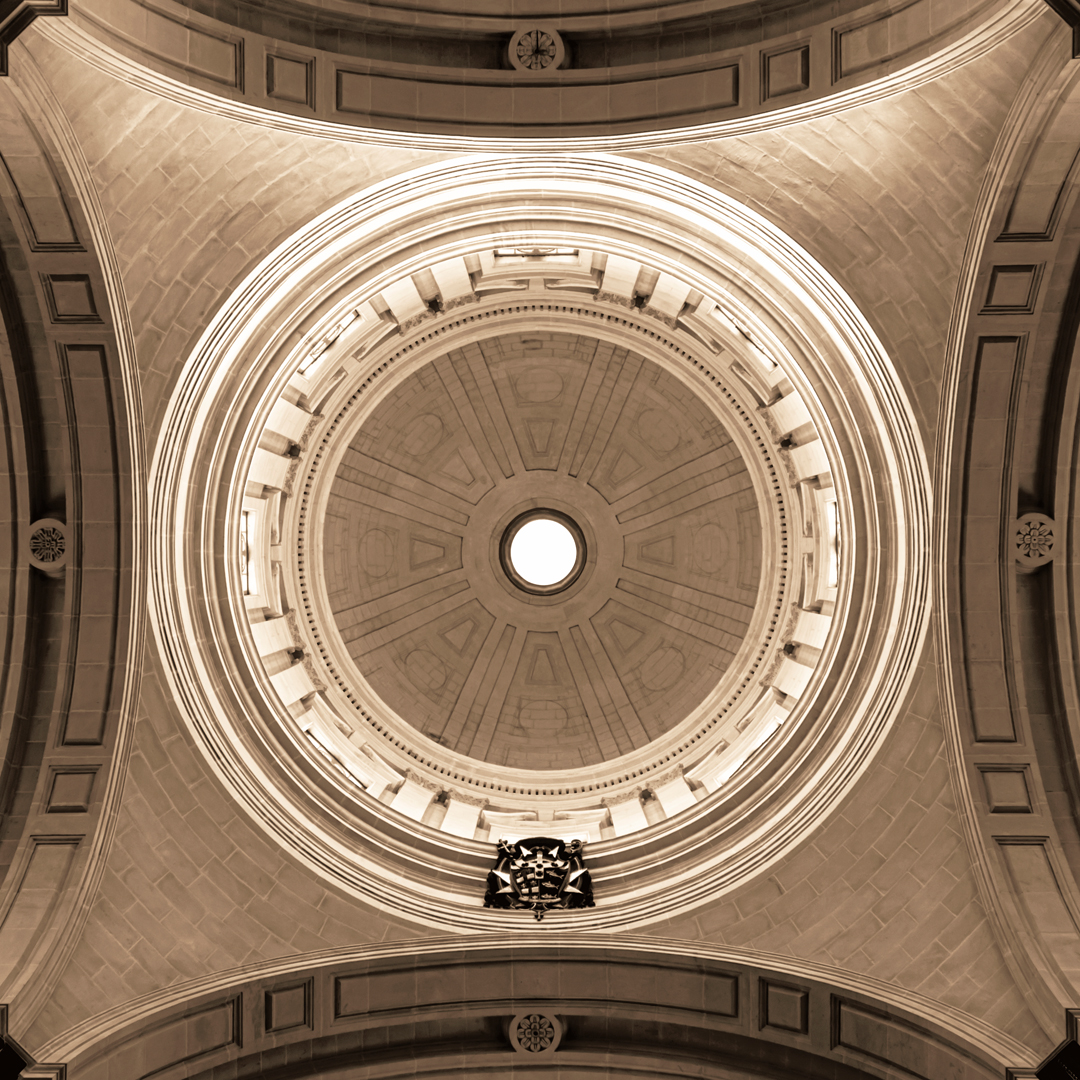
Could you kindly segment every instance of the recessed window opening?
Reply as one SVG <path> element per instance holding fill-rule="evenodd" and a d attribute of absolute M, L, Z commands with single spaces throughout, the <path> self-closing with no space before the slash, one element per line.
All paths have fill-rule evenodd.
<path fill-rule="evenodd" d="M 249 524 L 250 512 L 245 510 L 241 513 L 239 537 L 240 577 L 243 595 L 248 595 L 252 594 L 252 577 L 250 557 L 249 532 Z"/>
<path fill-rule="evenodd" d="M 569 258 L 576 258 L 580 252 L 577 248 L 569 247 L 523 247 L 510 248 L 496 248 L 493 253 L 496 259 L 533 259 L 558 257 Z"/>
<path fill-rule="evenodd" d="M 825 518 L 827 534 L 827 557 L 828 561 L 827 584 L 828 588 L 836 588 L 838 583 L 838 573 L 840 542 L 840 531 L 837 505 L 836 501 L 825 502 Z"/>
<path fill-rule="evenodd" d="M 350 311 L 321 338 L 311 350 L 301 363 L 298 369 L 299 374 L 306 375 L 318 362 L 341 335 L 354 322 L 361 317 L 358 308 Z"/>

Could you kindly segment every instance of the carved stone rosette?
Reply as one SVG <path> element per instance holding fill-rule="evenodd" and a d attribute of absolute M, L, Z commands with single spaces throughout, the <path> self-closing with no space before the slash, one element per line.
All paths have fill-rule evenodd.
<path fill-rule="evenodd" d="M 533 75 L 541 75 L 558 70 L 565 60 L 565 47 L 562 37 L 554 27 L 547 25 L 538 25 L 534 24 L 522 28 L 513 34 L 508 45 L 508 57 L 512 66 L 516 71 Z"/>
<path fill-rule="evenodd" d="M 516 1015 L 511 1019 L 508 1030 L 510 1043 L 517 1052 L 533 1057 L 552 1055 L 557 1050 L 563 1034 L 563 1026 L 557 1016 L 537 1010 L 531 1010 Z"/>
<path fill-rule="evenodd" d="M 65 523 L 53 518 L 42 518 L 31 524 L 28 545 L 28 556 L 30 565 L 47 574 L 54 575 L 62 574 L 67 563 L 70 546 Z"/>
<path fill-rule="evenodd" d="M 1017 519 L 1014 532 L 1014 549 L 1015 558 L 1021 569 L 1033 570 L 1050 563 L 1056 554 L 1055 545 L 1055 524 L 1052 518 L 1040 513 L 1026 513 Z"/>

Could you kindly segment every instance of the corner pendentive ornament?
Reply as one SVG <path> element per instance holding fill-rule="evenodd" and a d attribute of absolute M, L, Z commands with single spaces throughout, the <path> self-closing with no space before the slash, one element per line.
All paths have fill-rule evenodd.
<path fill-rule="evenodd" d="M 541 837 L 520 840 L 515 842 L 498 841 L 496 865 L 489 871 L 484 906 L 492 908 L 532 910 L 537 920 L 541 920 L 546 912 L 555 908 L 574 909 L 594 906 L 591 879 L 583 858 L 583 842 L 579 840 L 566 841 Z"/>

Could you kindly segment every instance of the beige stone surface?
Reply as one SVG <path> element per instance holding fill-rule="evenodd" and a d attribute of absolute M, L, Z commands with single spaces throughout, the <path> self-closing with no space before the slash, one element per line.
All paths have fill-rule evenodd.
<path fill-rule="evenodd" d="M 954 796 L 941 723 L 934 664 L 924 661 L 917 672 L 909 706 L 897 721 L 879 757 L 858 782 L 840 814 L 821 824 L 800 848 L 755 881 L 686 919 L 656 926 L 656 934 L 742 946 L 820 962 L 873 976 L 956 1006 L 1009 1032 L 1017 1039 L 1048 1050 L 1045 1036 L 1013 981 L 983 907 Z"/>
<path fill-rule="evenodd" d="M 108 1007 L 208 972 L 225 971 L 262 960 L 352 945 L 432 936 L 425 929 L 385 915 L 325 885 L 308 868 L 283 855 L 275 843 L 231 800 L 196 748 L 171 702 L 161 669 L 152 661 L 143 681 L 143 696 L 115 833 L 105 871 L 78 942 L 56 992 L 31 1029 L 40 1040 Z"/>
<path fill-rule="evenodd" d="M 617 683 L 647 738 L 702 699 L 708 669 L 726 663 L 746 622 L 734 605 L 713 609 L 707 642 L 675 680 L 648 679 L 649 661 L 686 638 L 690 609 L 634 607 L 647 643 L 591 702 L 575 686 L 571 655 L 560 630 L 518 634 L 460 585 L 459 532 L 480 495 L 517 471 L 556 472 L 552 447 L 571 446 L 572 413 L 554 409 L 522 343 L 515 341 L 496 359 L 484 349 L 442 359 L 404 384 L 354 440 L 342 466 L 327 524 L 328 588 L 358 667 L 387 700 L 425 731 L 497 765 L 586 765 L 638 745 L 613 690 Z M 928 454 L 951 452 L 937 444 L 950 322 L 974 210 L 1001 125 L 1047 28 L 1041 22 L 998 49 L 925 85 L 823 118 L 724 139 L 635 153 L 732 195 L 790 234 L 840 282 L 881 338 L 909 395 Z M 924 647 L 908 700 L 880 751 L 835 815 L 819 823 L 801 846 L 759 876 L 690 914 L 641 929 L 645 936 L 733 946 L 855 973 L 954 1007 L 1043 1055 L 1055 1044 L 1014 978 L 979 891 L 946 743 L 947 719 L 934 660 L 941 641 Z M 79 1021 L 158 989 L 268 960 L 363 943 L 422 942 L 433 933 L 353 899 L 290 858 L 234 804 L 195 745 L 171 697 L 155 640 L 145 645 L 142 693 L 113 836 L 100 880 L 57 985 L 20 1039 L 35 1047 Z M 136 348 L 148 457 L 188 350 L 241 279 L 275 246 L 322 210 L 374 183 L 452 154 L 339 142 L 216 117 L 118 82 L 69 56 L 40 34 L 32 45 L 87 160 L 119 262 Z M 455 395 L 435 375 L 484 368 L 492 381 L 476 396 L 505 413 L 483 421 L 487 450 L 450 419 Z M 465 707 L 458 707 L 482 651 L 520 651 L 500 688 L 510 722 L 484 715 L 479 678 Z M 380 604 L 388 593 L 419 586 L 416 625 L 390 632 Z M 597 448 L 586 469 L 606 499 L 623 497 L 617 454 Z M 583 384 L 592 346 L 579 338 L 558 344 L 559 378 Z M 384 499 L 357 517 L 345 505 L 359 476 Z M 739 550 L 742 601 L 753 601 L 755 554 Z M 697 447 L 720 454 L 727 442 L 695 416 Z M 685 425 L 694 403 L 669 395 L 665 405 Z M 454 438 L 429 443 L 432 415 Z M 557 749 L 549 749 L 553 715 L 565 722 Z M 1067 783 L 1054 775 L 1054 799 L 1067 804 Z M 594 632 L 618 642 L 610 620 Z M 530 684 L 562 688 L 530 698 Z M 425 589 L 444 578 L 445 595 Z M 776 1011 L 792 1008 L 778 990 Z"/>
<path fill-rule="evenodd" d="M 945 347 L 960 266 L 979 190 L 1001 126 L 1044 31 L 1041 25 L 1007 42 L 972 65 L 957 68 L 932 83 L 826 117 L 764 132 L 642 154 L 728 193 L 774 222 L 824 265 L 853 298 L 890 354 L 909 394 L 929 454 L 934 449 Z"/>
<path fill-rule="evenodd" d="M 85 154 L 104 210 L 119 263 L 136 340 L 147 429 L 151 442 L 184 358 L 213 312 L 256 263 L 305 221 L 363 187 L 447 155 L 342 143 L 239 123 L 179 105 L 123 83 L 67 57 L 56 46 L 39 38 L 34 46 Z"/>
<path fill-rule="evenodd" d="M 387 705 L 442 745 L 499 766 L 552 770 L 594 765 L 645 746 L 692 713 L 728 669 L 744 638 L 757 600 L 762 558 L 762 522 L 750 475 L 716 415 L 674 376 L 634 353 L 582 335 L 500 335 L 452 352 L 412 374 L 363 421 L 339 467 L 325 511 L 323 549 L 325 586 L 339 631 L 358 670 Z M 565 514 L 582 529 L 585 563 L 579 577 L 562 592 L 540 597 L 518 587 L 503 567 L 498 540 L 521 514 L 539 508 Z"/>

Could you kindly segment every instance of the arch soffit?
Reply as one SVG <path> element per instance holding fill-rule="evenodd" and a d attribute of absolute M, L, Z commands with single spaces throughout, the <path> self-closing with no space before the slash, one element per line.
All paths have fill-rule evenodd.
<path fill-rule="evenodd" d="M 1047 940 L 1046 901 L 1074 928 L 1080 905 L 1071 796 L 1059 800 L 1047 775 L 1076 771 L 1074 593 L 1070 572 L 1073 437 L 1077 388 L 1075 306 L 1080 281 L 1074 236 L 1080 189 L 1074 116 L 1080 96 L 1066 27 L 1057 27 L 1038 54 L 998 139 L 983 185 L 961 274 L 945 374 L 935 478 L 940 509 L 936 517 L 934 602 L 941 696 L 950 760 L 981 896 L 1013 974 L 1050 1038 L 1059 1038 L 1061 1011 L 1076 998 L 1077 982 L 1058 962 L 1060 943 Z M 1044 565 L 1017 559 L 1017 528 L 1025 511 L 1046 511 L 1056 552 Z M 1022 611 L 1033 603 L 1055 611 L 1055 629 L 1046 642 L 1028 642 Z M 1047 717 L 1025 692 L 1025 684 L 1061 698 L 1060 718 Z M 1006 305 L 1000 290 L 1009 271 L 1016 271 L 1028 286 L 1028 296 Z M 988 555 L 975 552 L 976 536 L 994 530 Z M 1020 798 L 1005 800 L 1001 784 L 1016 783 Z M 1073 748 L 1063 765 L 1049 746 Z M 981 643 L 974 627 L 993 625 Z M 988 420 L 999 430 L 990 438 Z M 1025 429 L 1039 437 L 1020 438 Z"/>
<path fill-rule="evenodd" d="M 903 1074 L 930 1078 L 947 1073 L 968 1080 L 984 1080 L 1037 1064 L 1034 1053 L 1002 1032 L 956 1008 L 866 976 L 789 958 L 667 939 L 570 935 L 551 932 L 515 934 L 512 943 L 487 936 L 404 943 L 337 950 L 315 957 L 285 958 L 208 976 L 149 994 L 81 1023 L 37 1049 L 30 1075 L 43 1078 L 62 1068 L 70 1080 L 89 1080 L 153 1064 L 162 1078 L 222 1075 L 244 1060 L 293 1062 L 287 1047 L 302 1049 L 309 1073 L 332 1075 L 339 1050 L 386 1047 L 385 1034 L 403 1023 L 410 1032 L 426 1020 L 470 1021 L 478 1057 L 465 1057 L 470 1065 L 528 1065 L 505 1046 L 505 1022 L 511 1015 L 534 1008 L 578 1023 L 582 1035 L 596 1039 L 607 1023 L 650 1021 L 613 1037 L 633 1033 L 633 1050 L 662 1059 L 671 1055 L 670 1032 L 679 1030 L 691 1054 L 707 1048 L 709 1038 L 742 1044 L 748 1062 L 778 1060 L 793 1052 L 813 1055 L 825 1075 L 845 1066 L 853 1077 Z M 620 1048 L 586 1044 L 577 1053 L 569 1043 L 561 1050 L 564 1063 L 595 1068 L 589 1054 Z M 432 1075 L 456 1075 L 463 1061 L 433 1059 Z M 396 1076 L 392 1051 L 373 1075 Z M 402 1056 L 412 1070 L 416 1048 L 406 1040 Z M 274 1008 L 287 1023 L 275 1027 Z M 320 1070 L 319 1051 L 328 1057 Z"/>
<path fill-rule="evenodd" d="M 175 4 L 161 18 L 184 39 L 202 37 L 205 52 L 221 56 L 224 68 L 210 77 L 192 68 L 185 57 L 170 58 L 138 41 L 142 31 L 118 30 L 104 21 L 54 20 L 40 31 L 65 50 L 121 80 L 199 110 L 301 134 L 430 150 L 518 150 L 529 142 L 547 149 L 589 151 L 644 148 L 750 133 L 833 113 L 920 86 L 988 51 L 1040 18 L 1051 19 L 1040 0 L 997 0 L 924 39 L 908 40 L 898 56 L 890 51 L 845 73 L 838 45 L 844 32 L 862 33 L 877 17 L 878 38 L 892 42 L 897 36 L 887 25 L 892 13 L 888 4 L 873 4 L 869 23 L 856 14 L 816 28 L 818 41 L 805 88 L 783 93 L 768 92 L 769 57 L 784 56 L 789 63 L 812 45 L 808 35 L 786 34 L 773 43 L 758 43 L 745 55 L 708 54 L 707 59 L 692 58 L 689 71 L 666 79 L 673 84 L 661 95 L 698 103 L 698 112 L 676 108 L 669 114 L 640 116 L 635 106 L 593 119 L 594 87 L 572 85 L 574 77 L 587 83 L 594 77 L 590 71 L 568 73 L 572 82 L 561 90 L 543 80 L 536 94 L 585 92 L 589 103 L 582 110 L 569 97 L 563 109 L 569 120 L 562 126 L 551 125 L 551 98 L 539 110 L 533 105 L 506 125 L 507 109 L 533 87 L 478 85 L 477 90 L 511 95 L 494 108 L 488 128 L 460 134 L 467 126 L 463 116 L 435 121 L 420 116 L 380 115 L 369 103 L 353 110 L 341 108 L 342 76 L 378 83 L 381 75 L 343 69 L 336 76 L 331 56 L 324 55 L 319 83 L 315 85 L 316 58 L 298 58 L 292 46 L 256 35 L 247 49 L 230 29 Z M 276 100 L 262 70 L 246 71 L 244 58 L 280 51 L 309 68 L 307 102 Z M 730 74 L 730 102 L 713 86 L 708 95 L 723 102 L 720 108 L 702 106 L 704 75 Z M 627 84 L 638 90 L 656 77 L 655 63 L 628 67 L 646 80 Z M 446 84 L 424 84 L 425 75 L 415 85 L 446 94 Z M 756 94 L 738 88 L 760 79 L 766 80 Z M 621 74 L 612 80 L 617 103 L 620 81 L 634 75 Z M 509 73 L 495 70 L 478 74 L 498 80 Z M 397 65 L 390 76 L 398 81 L 407 65 Z M 358 97 L 369 100 L 372 90 L 365 84 Z M 460 72 L 452 69 L 451 86 L 460 82 Z M 630 95 L 652 99 L 655 93 Z"/>

